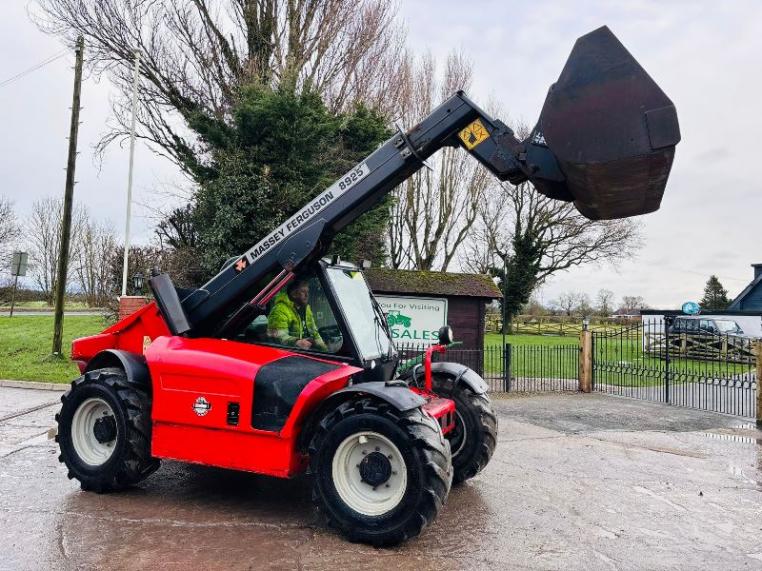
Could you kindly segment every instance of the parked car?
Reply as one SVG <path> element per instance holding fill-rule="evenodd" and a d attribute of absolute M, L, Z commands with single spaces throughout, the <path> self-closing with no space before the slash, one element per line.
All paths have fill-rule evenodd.
<path fill-rule="evenodd" d="M 729 318 L 702 316 L 677 316 L 668 329 L 669 336 L 664 337 L 663 330 L 644 335 L 644 346 L 651 352 L 663 355 L 667 342 L 670 355 L 697 359 L 730 361 L 742 363 L 747 363 L 754 358 L 754 343 L 756 337 L 746 334 L 736 321 Z"/>
<path fill-rule="evenodd" d="M 724 318 L 718 318 L 698 316 L 683 316 L 675 318 L 669 332 L 674 333 L 697 334 L 709 334 L 722 335 L 752 339 L 752 336 L 745 334 L 743 330 L 735 320 Z"/>

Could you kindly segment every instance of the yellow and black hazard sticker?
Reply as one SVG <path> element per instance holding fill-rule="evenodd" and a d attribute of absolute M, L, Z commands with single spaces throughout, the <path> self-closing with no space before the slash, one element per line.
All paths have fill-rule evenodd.
<path fill-rule="evenodd" d="M 489 137 L 489 133 L 485 127 L 479 119 L 476 120 L 459 132 L 459 137 L 463 142 L 467 149 L 471 150 L 481 143 Z"/>

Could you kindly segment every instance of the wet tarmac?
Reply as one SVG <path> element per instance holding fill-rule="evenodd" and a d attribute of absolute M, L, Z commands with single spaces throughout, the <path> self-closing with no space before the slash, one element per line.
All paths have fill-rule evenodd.
<path fill-rule="evenodd" d="M 468 569 L 762 569 L 762 434 L 743 419 L 602 395 L 546 395 L 495 400 L 500 422 L 499 446 L 491 463 L 481 475 L 453 491 L 439 518 L 419 538 L 389 550 L 348 543 L 321 523 L 311 510 L 308 478 L 287 481 L 169 462 L 137 488 L 122 493 L 102 495 L 81 492 L 76 483 L 67 479 L 49 432 L 57 406 L 57 393 L 0 387 L 0 569 Z"/>

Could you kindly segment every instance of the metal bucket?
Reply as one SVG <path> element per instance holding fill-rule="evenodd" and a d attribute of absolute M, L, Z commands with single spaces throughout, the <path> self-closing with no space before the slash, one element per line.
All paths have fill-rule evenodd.
<path fill-rule="evenodd" d="M 607 27 L 602 27 L 578 39 L 557 82 L 550 89 L 537 126 L 527 142 L 529 147 L 535 145 L 547 147 L 554 155 L 563 177 L 543 176 L 547 169 L 539 168 L 536 177 L 530 177 L 538 190 L 554 198 L 572 200 L 581 213 L 591 219 L 611 219 L 645 214 L 659 208 L 680 136 L 676 110 L 671 101 Z"/>

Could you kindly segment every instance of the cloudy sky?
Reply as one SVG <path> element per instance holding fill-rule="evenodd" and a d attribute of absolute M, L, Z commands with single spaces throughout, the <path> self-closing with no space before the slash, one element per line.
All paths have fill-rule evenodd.
<path fill-rule="evenodd" d="M 617 295 L 642 295 L 653 307 L 674 307 L 686 300 L 699 298 L 708 275 L 715 272 L 733 297 L 751 280 L 751 262 L 762 262 L 762 195 L 760 191 L 757 141 L 762 130 L 762 113 L 759 106 L 762 62 L 762 3 L 757 0 L 712 2 L 702 0 L 550 1 L 524 1 L 400 0 L 400 14 L 406 25 L 410 47 L 444 58 L 451 49 L 461 49 L 473 62 L 475 80 L 470 96 L 480 102 L 494 97 L 507 110 L 508 118 L 534 123 L 548 87 L 557 77 L 576 38 L 606 23 L 675 102 L 683 135 L 661 210 L 643 218 L 646 242 L 638 257 L 617 267 L 584 267 L 555 276 L 540 292 L 545 301 L 554 300 L 562 291 L 583 291 L 593 296 L 600 287 L 612 290 Z M 67 56 L 0 88 L 0 122 L 6 134 L 0 138 L 0 193 L 12 198 L 21 217 L 29 213 L 33 200 L 63 193 L 73 56 Z M 76 195 L 96 216 L 110 220 L 121 235 L 123 230 L 128 148 L 112 147 L 101 165 L 94 160 L 92 148 L 107 127 L 109 84 L 88 78 L 84 85 Z M 0 82 L 62 50 L 57 40 L 41 33 L 29 20 L 25 1 L 4 2 L 0 29 Z M 157 206 L 182 182 L 175 168 L 140 145 L 136 156 L 135 201 L 135 240 L 148 240 L 154 222 L 146 205 Z"/>

